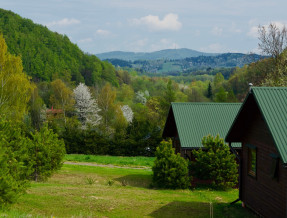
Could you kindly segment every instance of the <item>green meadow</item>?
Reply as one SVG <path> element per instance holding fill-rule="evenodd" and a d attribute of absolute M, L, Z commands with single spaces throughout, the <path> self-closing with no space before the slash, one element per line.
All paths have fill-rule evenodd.
<path fill-rule="evenodd" d="M 116 156 L 100 155 L 94 155 L 74 154 L 66 154 L 64 159 L 65 161 L 78 162 L 87 162 L 100 164 L 109 165 L 109 164 L 119 166 L 141 167 L 152 167 L 153 163 L 155 159 L 154 157 L 144 157 L 140 156 L 134 157 Z"/>
<path fill-rule="evenodd" d="M 256 217 L 248 210 L 242 208 L 240 203 L 230 205 L 238 196 L 238 190 L 219 191 L 206 188 L 196 188 L 185 190 L 174 190 L 154 189 L 150 186 L 152 179 L 152 170 L 147 168 L 139 169 L 120 168 L 74 165 L 64 164 L 61 170 L 45 182 L 32 183 L 26 194 L 22 195 L 16 204 L 12 205 L 9 210 L 1 211 L 0 217 L 209 217 L 213 214 L 213 217 Z"/>

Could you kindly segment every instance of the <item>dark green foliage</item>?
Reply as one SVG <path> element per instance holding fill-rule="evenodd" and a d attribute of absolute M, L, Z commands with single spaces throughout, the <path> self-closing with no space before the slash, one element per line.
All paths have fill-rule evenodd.
<path fill-rule="evenodd" d="M 162 139 L 161 136 L 161 132 L 159 128 L 152 125 L 149 121 L 145 120 L 136 120 L 127 127 L 128 128 L 123 130 L 125 134 L 121 135 L 116 132 L 113 138 L 109 136 L 98 130 L 94 129 L 81 130 L 76 126 L 67 125 L 63 134 L 62 138 L 64 139 L 66 147 L 67 154 L 88 154 L 103 155 L 126 156 L 153 156 L 155 151 L 156 147 Z"/>
<path fill-rule="evenodd" d="M 22 194 L 24 192 L 28 185 L 27 177 L 31 171 L 29 164 L 26 164 L 24 160 L 29 157 L 26 148 L 29 142 L 29 140 L 24 137 L 21 130 L 18 126 L 12 124 L 12 122 L 8 121 L 1 117 L 0 120 L 0 208 L 5 207 L 10 204 L 15 202 L 21 193 Z"/>
<path fill-rule="evenodd" d="M 192 162 L 191 167 L 193 175 L 196 177 L 203 180 L 212 180 L 212 184 L 216 187 L 221 189 L 225 189 L 233 187 L 236 185 L 238 178 L 238 166 L 235 160 L 235 155 L 231 154 L 230 149 L 228 145 L 224 143 L 224 140 L 217 135 L 215 138 L 210 135 L 202 138 L 202 143 L 204 147 L 204 150 L 201 149 L 197 150 L 193 150 L 193 154 L 195 158 L 195 162 Z"/>
<path fill-rule="evenodd" d="M 211 82 L 209 82 L 208 87 L 207 94 L 207 98 L 208 98 L 212 99 L 213 93 L 212 94 L 212 89 Z"/>
<path fill-rule="evenodd" d="M 183 189 L 188 188 L 190 183 L 190 179 L 188 175 L 188 165 L 187 161 L 182 158 L 179 154 L 175 154 L 172 145 L 171 140 L 169 141 L 162 141 L 157 149 L 155 153 L 156 159 L 152 168 L 153 172 L 153 184 L 158 187 L 164 188 L 179 189 Z"/>
<path fill-rule="evenodd" d="M 107 81 L 116 86 L 118 85 L 118 81 L 116 80 L 115 69 L 111 64 L 100 61 L 96 56 L 85 54 L 80 50 L 76 44 L 71 43 L 68 37 L 48 30 L 48 28 L 41 25 L 35 24 L 30 19 L 24 19 L 10 11 L 0 9 L 0 32 L 3 34 L 9 49 L 10 53 L 15 54 L 22 57 L 24 71 L 36 81 L 52 81 L 56 74 L 58 78 L 67 79 L 67 74 L 73 81 L 80 82 L 84 82 L 91 86 L 102 81 Z"/>
<path fill-rule="evenodd" d="M 47 126 L 43 126 L 40 130 L 35 132 L 31 134 L 32 141 L 29 145 L 29 161 L 32 166 L 33 171 L 29 176 L 36 181 L 44 180 L 51 176 L 53 173 L 61 168 L 63 159 L 65 154 L 65 146 L 63 140 L 59 140 L 57 135 L 51 130 Z"/>

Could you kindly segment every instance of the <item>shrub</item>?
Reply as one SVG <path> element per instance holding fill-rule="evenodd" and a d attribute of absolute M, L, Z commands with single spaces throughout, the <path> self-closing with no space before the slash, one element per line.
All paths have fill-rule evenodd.
<path fill-rule="evenodd" d="M 8 205 L 15 202 L 19 196 L 23 193 L 29 184 L 27 178 L 29 173 L 31 172 L 29 166 L 25 165 L 23 161 L 28 156 L 27 147 L 29 140 L 25 137 L 20 128 L 8 121 L 1 117 L 0 118 L 0 208 L 6 207 Z"/>
<path fill-rule="evenodd" d="M 215 138 L 210 135 L 202 138 L 202 144 L 205 150 L 200 149 L 198 150 L 193 150 L 193 154 L 195 158 L 195 162 L 192 162 L 192 172 L 197 178 L 205 180 L 212 180 L 212 184 L 217 188 L 225 189 L 228 188 L 233 187 L 236 185 L 238 177 L 238 166 L 235 160 L 235 155 L 231 153 L 228 145 L 224 143 L 224 140 L 217 135 Z"/>
<path fill-rule="evenodd" d="M 40 129 L 40 131 L 35 131 L 34 135 L 32 132 L 32 138 L 31 142 L 29 146 L 29 152 L 30 156 L 28 161 L 31 163 L 33 171 L 30 177 L 36 181 L 40 180 L 44 180 L 51 176 L 55 171 L 61 168 L 63 159 L 65 154 L 65 146 L 63 140 L 59 140 L 57 134 L 56 134 L 46 126 L 45 126 Z"/>
<path fill-rule="evenodd" d="M 188 165 L 187 161 L 182 158 L 179 154 L 176 155 L 174 150 L 172 146 L 170 139 L 169 141 L 162 141 L 159 146 L 156 150 L 155 154 L 156 158 L 154 164 L 152 168 L 153 172 L 153 185 L 163 188 L 182 189 L 188 188 L 190 181 L 188 174 Z"/>

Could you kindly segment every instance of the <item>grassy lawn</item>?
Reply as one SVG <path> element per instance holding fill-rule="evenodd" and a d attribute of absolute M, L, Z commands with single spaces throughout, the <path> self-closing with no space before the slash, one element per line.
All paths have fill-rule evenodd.
<path fill-rule="evenodd" d="M 147 169 L 124 169 L 88 166 L 72 165 L 64 165 L 61 170 L 46 182 L 40 183 L 32 183 L 26 194 L 22 196 L 16 204 L 12 206 L 10 210 L 0 212 L 0 217 L 106 217 L 210 217 L 210 207 L 212 204 L 214 217 L 255 217 L 248 210 L 241 208 L 240 202 L 234 205 L 228 204 L 238 197 L 238 190 L 222 191 L 217 191 L 205 189 L 183 190 L 158 190 L 149 188 L 152 172 Z"/>
<path fill-rule="evenodd" d="M 155 159 L 154 157 L 138 157 L 140 156 L 135 157 L 131 157 L 113 156 L 106 156 L 92 155 L 72 154 L 66 154 L 64 160 L 67 161 L 84 162 L 88 162 L 100 164 L 104 164 L 108 165 L 108 164 L 120 166 L 142 167 L 152 167 L 153 163 Z"/>

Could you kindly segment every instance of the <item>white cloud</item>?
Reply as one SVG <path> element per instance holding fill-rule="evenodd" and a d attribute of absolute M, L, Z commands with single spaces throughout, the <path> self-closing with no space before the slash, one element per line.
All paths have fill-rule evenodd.
<path fill-rule="evenodd" d="M 92 38 L 85 38 L 78 41 L 80 43 L 88 43 L 93 41 Z"/>
<path fill-rule="evenodd" d="M 110 35 L 110 32 L 106 30 L 100 29 L 99 28 L 96 32 L 96 36 L 97 35 L 105 36 Z"/>
<path fill-rule="evenodd" d="M 213 27 L 213 28 L 211 32 L 213 35 L 217 36 L 221 36 L 223 31 L 223 29 L 217 26 Z"/>
<path fill-rule="evenodd" d="M 60 26 L 66 26 L 78 24 L 82 23 L 78 20 L 73 18 L 71 19 L 65 18 L 63 19 L 58 21 L 54 21 L 50 23 L 47 24 L 47 27 Z"/>
<path fill-rule="evenodd" d="M 152 31 L 160 31 L 165 30 L 174 31 L 178 31 L 182 26 L 181 22 L 178 21 L 178 15 L 176 14 L 170 13 L 166 15 L 165 15 L 163 19 L 161 21 L 160 18 L 158 16 L 150 15 L 137 19 L 133 19 L 132 22 L 132 24 L 137 25 L 141 25 L 146 26 Z"/>

